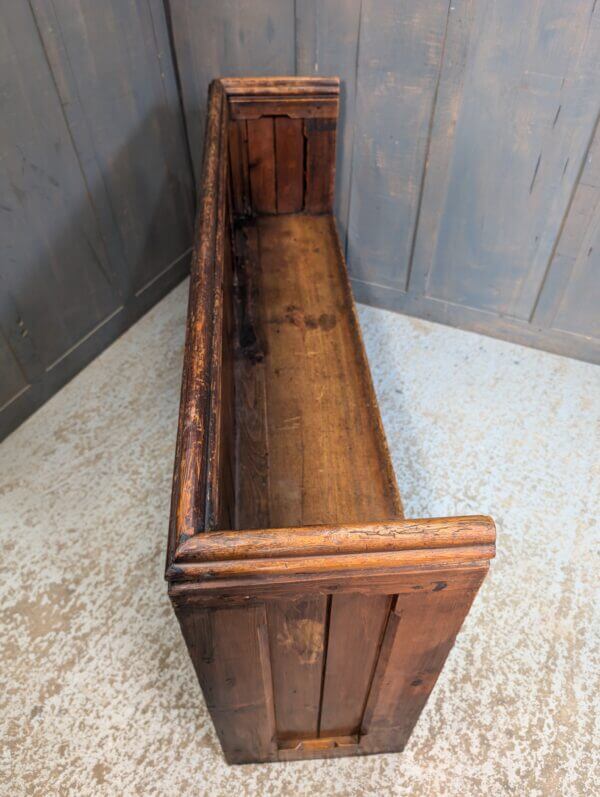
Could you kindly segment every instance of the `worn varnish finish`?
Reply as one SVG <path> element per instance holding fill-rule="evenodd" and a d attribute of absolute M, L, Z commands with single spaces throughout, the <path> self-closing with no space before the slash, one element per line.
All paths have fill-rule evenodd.
<path fill-rule="evenodd" d="M 204 158 L 202 192 L 193 265 L 167 565 L 169 592 L 227 760 L 233 763 L 303 759 L 402 750 L 436 680 L 494 553 L 495 532 L 492 520 L 484 516 L 404 520 L 332 213 L 338 92 L 338 79 L 272 78 L 216 81 L 211 86 Z"/>

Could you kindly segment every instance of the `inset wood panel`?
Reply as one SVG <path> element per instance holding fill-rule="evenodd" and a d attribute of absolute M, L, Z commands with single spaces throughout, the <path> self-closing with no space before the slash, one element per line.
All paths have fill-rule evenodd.
<path fill-rule="evenodd" d="M 249 760 L 270 760 L 275 751 L 275 734 L 269 653 L 264 605 L 240 608 L 206 609 L 192 607 L 180 608 L 176 613 L 210 713 L 222 746 L 227 753 L 228 763 L 242 763 Z"/>
<path fill-rule="evenodd" d="M 274 122 L 273 117 L 264 117 L 259 119 L 247 121 L 248 161 L 250 183 L 251 203 L 253 211 L 257 213 L 275 213 L 277 209 Z"/>
<path fill-rule="evenodd" d="M 366 750 L 382 749 L 399 750 L 406 743 L 439 675 L 486 571 L 463 574 L 452 574 L 419 586 L 414 592 L 397 595 L 386 629 L 376 670 L 362 723 L 361 746 Z"/>
<path fill-rule="evenodd" d="M 248 154 L 247 131 L 245 119 L 240 121 L 230 121 L 229 128 L 229 163 L 232 193 L 233 209 L 237 215 L 246 215 L 250 210 L 250 189 L 248 165 Z"/>
<path fill-rule="evenodd" d="M 267 606 L 275 712 L 278 742 L 288 739 L 314 738 L 318 736 L 324 651 L 326 642 L 327 597 L 322 596 L 286 600 L 270 601 Z"/>
<path fill-rule="evenodd" d="M 351 594 L 332 596 L 320 729 L 320 737 L 352 735 L 359 732 L 362 718 L 390 607 L 391 598 L 386 595 Z"/>
<path fill-rule="evenodd" d="M 277 213 L 284 213 L 297 212 L 302 210 L 304 197 L 304 148 L 303 123 L 301 119 L 293 119 L 286 117 L 277 117 L 274 119 L 275 129 L 276 170 L 277 188 Z"/>

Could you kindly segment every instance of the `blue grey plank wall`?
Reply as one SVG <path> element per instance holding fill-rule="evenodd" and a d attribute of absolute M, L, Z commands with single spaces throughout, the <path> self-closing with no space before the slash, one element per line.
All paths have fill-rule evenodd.
<path fill-rule="evenodd" d="M 358 300 L 600 363 L 600 4 L 592 0 L 151 0 L 29 0 L 0 0 L 0 204 L 0 437 L 30 413 L 181 278 L 187 269 L 194 207 L 193 178 L 201 166 L 206 91 L 211 78 L 220 75 L 338 74 L 343 81 L 338 157 L 336 211 Z"/>
<path fill-rule="evenodd" d="M 0 437 L 7 433 L 68 380 L 185 275 L 188 265 L 194 207 L 193 183 L 164 10 L 161 0 L 52 0 L 1 0 L 0 5 L 0 349 Z"/>
<path fill-rule="evenodd" d="M 584 359 L 600 362 L 600 191 L 597 120 L 600 109 L 600 3 L 588 0 L 367 0 L 171 0 L 170 8 L 188 125 L 197 163 L 207 82 L 215 75 L 338 74 L 343 80 L 337 180 L 337 215 L 358 300 Z"/>

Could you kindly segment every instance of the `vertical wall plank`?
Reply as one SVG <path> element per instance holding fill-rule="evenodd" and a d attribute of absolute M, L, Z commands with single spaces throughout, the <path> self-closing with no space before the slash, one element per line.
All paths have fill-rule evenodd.
<path fill-rule="evenodd" d="M 304 198 L 304 145 L 303 124 L 301 119 L 292 119 L 285 117 L 275 117 L 275 139 L 277 186 L 277 213 L 298 212 L 302 210 Z"/>
<path fill-rule="evenodd" d="M 53 82 L 30 7 L 24 3 L 11 3 L 4 6 L 0 28 L 0 70 L 5 88 L 1 96 L 0 159 L 0 189 L 4 211 L 0 215 L 0 239 L 7 256 L 7 268 L 3 269 L 3 289 L 12 297 L 22 329 L 32 341 L 43 367 L 48 368 L 83 336 L 118 308 L 120 299 L 116 294 L 110 265 L 79 163 Z"/>
<path fill-rule="evenodd" d="M 17 398 L 28 386 L 28 382 L 4 336 L 0 332 L 0 373 L 2 377 L 0 380 L 0 410 L 6 405 Z"/>
<path fill-rule="evenodd" d="M 162 2 L 154 0 L 96 3 L 85 0 L 32 1 L 28 3 L 4 3 L 0 30 L 0 64 L 4 88 L 0 98 L 0 189 L 3 198 L 0 232 L 4 268 L 0 305 L 0 323 L 30 387 L 2 411 L 0 434 L 4 434 L 42 403 L 125 329 L 185 274 L 191 241 L 193 208 L 192 181 Z"/>
<path fill-rule="evenodd" d="M 337 147 L 335 209 L 342 244 L 345 248 L 348 217 L 355 123 L 357 59 L 360 37 L 362 0 L 296 0 L 296 57 L 297 75 L 339 76 L 341 81 L 340 90 L 340 110 L 337 137 Z"/>
<path fill-rule="evenodd" d="M 276 213 L 277 207 L 275 155 L 274 122 L 273 117 L 264 117 L 259 119 L 247 121 L 248 159 L 250 183 L 251 203 L 254 211 L 260 213 Z"/>
<path fill-rule="evenodd" d="M 550 265 L 533 318 L 534 323 L 570 333 L 600 338 L 600 126 L 597 124 L 576 190 Z"/>
<path fill-rule="evenodd" d="M 486 1 L 477 3 L 468 25 L 452 11 L 449 17 L 449 38 L 462 38 L 470 31 L 466 61 L 461 61 L 462 80 L 454 79 L 457 59 L 445 58 L 440 83 L 438 109 L 435 115 L 414 265 L 414 282 L 410 289 L 434 299 L 528 321 L 582 164 L 598 108 L 597 84 L 592 77 L 597 68 L 600 32 L 593 22 L 589 4 L 569 4 L 561 0 L 527 3 Z M 523 31 L 517 40 L 515 30 Z"/>
<path fill-rule="evenodd" d="M 363 0 L 358 66 L 354 148 L 348 233 L 348 258 L 351 275 L 363 281 L 375 281 L 384 285 L 403 286 L 406 278 L 417 217 L 430 122 L 434 106 L 449 7 L 448 0 L 429 0 L 425 3 L 415 3 L 410 0 L 385 3 Z"/>
<path fill-rule="evenodd" d="M 129 0 L 109 0 L 100 4 L 85 0 L 55 0 L 50 4 L 33 0 L 40 31 L 86 183 L 93 197 L 93 203 L 111 264 L 115 286 L 124 298 L 143 289 L 189 248 L 193 221 L 193 188 L 177 91 L 170 63 L 164 15 L 154 2 Z"/>
<path fill-rule="evenodd" d="M 289 75 L 295 74 L 294 0 L 231 0 L 225 3 L 221 0 L 204 0 L 200 4 L 194 0 L 168 2 L 182 90 L 187 125 L 197 181 L 201 170 L 207 90 L 210 81 L 216 77 L 235 76 Z"/>

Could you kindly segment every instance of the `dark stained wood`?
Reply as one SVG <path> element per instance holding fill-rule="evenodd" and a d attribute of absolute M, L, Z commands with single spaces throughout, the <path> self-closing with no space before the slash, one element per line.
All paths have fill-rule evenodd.
<path fill-rule="evenodd" d="M 283 213 L 300 212 L 303 207 L 304 185 L 304 151 L 303 124 L 301 119 L 291 119 L 287 117 L 276 117 L 274 121 L 275 125 L 275 140 L 277 183 L 277 213 Z"/>
<path fill-rule="evenodd" d="M 366 751 L 397 750 L 404 747 L 435 683 L 471 604 L 479 584 L 470 590 L 446 592 L 452 573 L 446 580 L 440 580 L 432 590 L 397 597 L 388 623 L 369 698 L 362 721 L 361 736 L 362 743 Z M 479 583 L 483 580 L 486 571 L 481 569 Z"/>
<path fill-rule="evenodd" d="M 308 212 L 317 213 L 331 213 L 333 209 L 333 195 L 335 175 L 335 148 L 336 126 L 331 120 L 307 119 L 305 123 L 305 135 L 307 140 L 306 151 L 306 188 L 305 207 Z"/>
<path fill-rule="evenodd" d="M 250 189 L 248 163 L 248 155 L 247 132 L 245 121 L 231 121 L 229 127 L 229 163 L 231 179 L 233 210 L 238 215 L 245 215 L 249 213 L 251 205 L 250 198 Z"/>
<path fill-rule="evenodd" d="M 178 610 L 178 619 L 220 741 L 229 763 L 269 760 L 273 756 L 275 734 L 271 687 L 271 676 L 264 605 L 254 607 L 193 610 Z"/>
<path fill-rule="evenodd" d="M 256 213 L 276 213 L 277 207 L 275 173 L 276 173 L 275 160 L 274 121 L 271 116 L 247 121 L 248 157 L 252 206 Z"/>
<path fill-rule="evenodd" d="M 228 762 L 300 760 L 403 749 L 494 554 L 494 521 L 484 516 L 411 520 L 404 518 L 332 213 L 336 126 L 330 119 L 288 116 L 289 103 L 325 96 L 337 104 L 337 81 L 290 79 L 217 80 L 211 87 L 197 242 L 194 255 L 166 573 L 172 602 Z M 232 101 L 247 100 L 258 118 L 232 119 Z"/>

